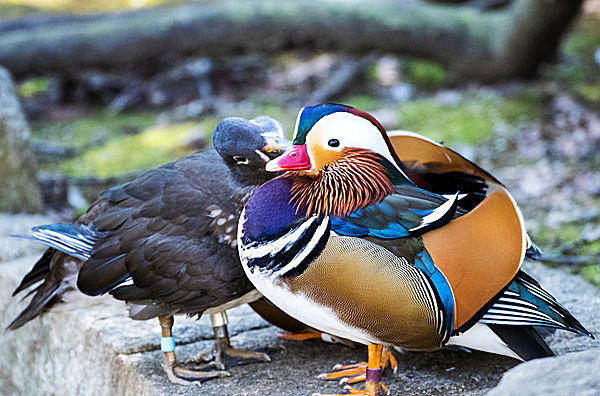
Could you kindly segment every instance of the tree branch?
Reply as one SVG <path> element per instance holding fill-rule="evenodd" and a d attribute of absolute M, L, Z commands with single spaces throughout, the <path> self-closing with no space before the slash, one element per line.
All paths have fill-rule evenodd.
<path fill-rule="evenodd" d="M 17 75 L 49 73 L 68 74 L 87 68 L 110 69 L 128 69 L 183 56 L 223 56 L 253 52 L 270 53 L 299 48 L 362 54 L 374 51 L 420 55 L 438 60 L 464 75 L 486 81 L 530 76 L 540 63 L 554 54 L 559 38 L 578 11 L 582 0 L 514 0 L 511 5 L 500 10 L 483 12 L 472 8 L 424 3 L 374 0 L 367 3 L 324 0 L 313 1 L 305 0 L 248 0 L 243 2 L 224 1 L 147 9 L 122 13 L 110 13 L 93 16 L 54 17 L 32 18 L 0 25 L 0 63 Z"/>

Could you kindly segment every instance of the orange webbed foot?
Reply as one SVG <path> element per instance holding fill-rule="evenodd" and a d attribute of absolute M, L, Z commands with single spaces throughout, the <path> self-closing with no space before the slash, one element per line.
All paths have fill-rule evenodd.
<path fill-rule="evenodd" d="M 397 361 L 388 350 L 384 351 L 382 344 L 368 344 L 368 363 L 362 362 L 343 366 L 339 365 L 334 366 L 334 372 L 319 375 L 319 378 L 326 379 L 336 379 L 342 377 L 339 383 L 345 384 L 344 388 L 349 394 L 369 396 L 376 396 L 384 394 L 389 394 L 389 390 L 381 381 L 384 366 L 391 365 L 396 372 L 397 366 Z M 357 389 L 347 384 L 361 381 L 365 381 L 365 390 Z M 319 394 L 322 396 L 333 396 L 330 394 Z"/>
<path fill-rule="evenodd" d="M 331 372 L 319 374 L 318 378 L 325 380 L 336 380 L 340 379 L 340 385 L 360 383 L 366 380 L 366 374 L 367 362 L 359 362 L 354 364 L 342 365 L 338 364 L 333 367 Z M 384 370 L 389 367 L 396 373 L 398 365 L 397 361 L 391 351 L 384 349 L 382 353 L 381 363 Z"/>
<path fill-rule="evenodd" d="M 298 341 L 302 341 L 312 339 L 321 339 L 322 333 L 318 331 L 310 331 L 312 332 L 294 333 L 278 333 L 277 336 L 278 338 L 282 339 Z"/>

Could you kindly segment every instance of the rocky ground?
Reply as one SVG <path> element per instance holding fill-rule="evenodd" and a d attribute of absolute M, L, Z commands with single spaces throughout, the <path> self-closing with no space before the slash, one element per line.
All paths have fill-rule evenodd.
<path fill-rule="evenodd" d="M 125 307 L 109 298 L 92 298 L 80 296 L 18 330 L 4 333 L 0 356 L 0 388 L 5 395 L 37 394 L 79 395 L 84 394 L 124 394 L 149 395 L 181 395 L 202 394 L 235 395 L 302 395 L 317 392 L 338 392 L 343 389 L 335 382 L 324 382 L 316 378 L 318 373 L 328 370 L 336 363 L 363 360 L 367 354 L 364 347 L 352 348 L 315 341 L 297 342 L 277 339 L 278 330 L 270 326 L 245 306 L 230 311 L 232 341 L 236 346 L 266 348 L 274 361 L 230 368 L 231 377 L 205 382 L 200 388 L 170 385 L 161 368 L 159 345 L 160 329 L 157 321 L 134 321 L 127 318 Z M 600 363 L 600 342 L 557 331 L 546 339 L 559 356 L 520 364 L 512 359 L 476 352 L 470 353 L 449 351 L 397 354 L 399 365 L 397 373 L 386 372 L 384 380 L 394 394 L 417 395 L 478 395 L 490 392 L 495 395 L 571 394 L 588 395 L 597 394 L 600 389 L 597 368 Z M 5 327 L 25 304 L 9 295 L 25 272 L 29 270 L 41 251 L 40 247 L 28 241 L 9 238 L 9 234 L 26 232 L 32 225 L 46 223 L 51 220 L 42 216 L 18 216 L 0 215 L 0 325 Z M 579 318 L 590 331 L 600 335 L 600 291 L 578 277 L 534 263 L 526 263 L 526 269 Z M 212 331 L 205 317 L 199 321 L 177 317 L 175 329 L 178 357 L 185 359 L 210 351 Z"/>

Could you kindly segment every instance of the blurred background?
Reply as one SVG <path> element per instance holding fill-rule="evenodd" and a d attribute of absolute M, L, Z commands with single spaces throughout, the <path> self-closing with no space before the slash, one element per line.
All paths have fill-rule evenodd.
<path fill-rule="evenodd" d="M 58 221 L 70 221 L 80 215 L 99 192 L 146 170 L 210 146 L 210 132 L 220 118 L 231 116 L 254 117 L 264 113 L 281 121 L 290 135 L 299 107 L 323 102 L 341 102 L 372 113 L 388 129 L 409 129 L 440 141 L 480 164 L 509 186 L 522 208 L 532 237 L 545 253 L 545 264 L 576 273 L 598 287 L 600 281 L 600 0 L 447 0 L 301 1 L 21 0 L 3 0 L 0 5 L 0 206 L 4 212 L 43 212 Z"/>

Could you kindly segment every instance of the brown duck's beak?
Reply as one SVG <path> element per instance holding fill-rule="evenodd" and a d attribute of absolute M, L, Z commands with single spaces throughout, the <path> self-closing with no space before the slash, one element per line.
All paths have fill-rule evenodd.
<path fill-rule="evenodd" d="M 293 145 L 282 155 L 268 162 L 265 170 L 274 172 L 277 171 L 302 170 L 309 170 L 312 166 L 305 143 L 302 145 Z"/>

